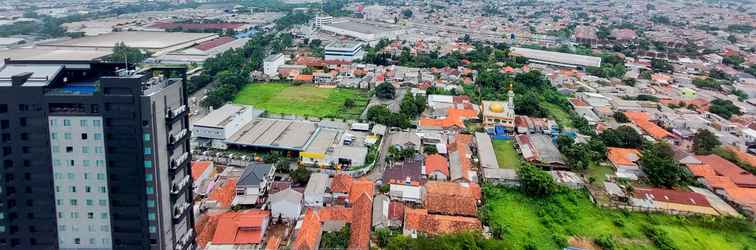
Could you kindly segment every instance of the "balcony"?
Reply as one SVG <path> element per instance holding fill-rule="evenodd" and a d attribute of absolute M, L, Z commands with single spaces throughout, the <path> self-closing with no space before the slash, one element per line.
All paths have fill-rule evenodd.
<path fill-rule="evenodd" d="M 181 105 L 181 106 L 175 109 L 169 109 L 166 113 L 166 123 L 171 123 L 176 119 L 180 117 L 188 111 L 188 109 L 187 105 Z"/>
<path fill-rule="evenodd" d="M 171 187 L 171 194 L 177 194 L 188 184 L 190 180 L 190 176 L 188 175 L 186 175 L 180 182 L 176 183 L 174 183 Z"/>
<path fill-rule="evenodd" d="M 169 138 L 169 144 L 173 146 L 179 142 L 186 138 L 189 133 L 188 129 L 182 129 L 181 131 L 174 135 L 170 135 Z"/>
<path fill-rule="evenodd" d="M 178 159 L 175 159 L 171 160 L 170 164 L 170 168 L 171 170 L 175 170 L 179 168 L 178 167 L 183 165 L 189 158 L 189 154 L 188 152 L 184 152 Z"/>
<path fill-rule="evenodd" d="M 184 204 L 179 205 L 174 208 L 174 214 L 173 219 L 176 220 L 180 219 L 183 216 L 186 211 L 186 209 L 190 207 L 191 205 L 188 203 L 182 203 Z"/>
<path fill-rule="evenodd" d="M 189 230 L 176 241 L 176 245 L 174 249 L 180 250 L 186 248 L 184 247 L 188 245 L 186 244 L 191 244 L 188 246 L 191 246 L 192 241 L 191 241 L 193 234 L 193 229 L 190 228 Z"/>

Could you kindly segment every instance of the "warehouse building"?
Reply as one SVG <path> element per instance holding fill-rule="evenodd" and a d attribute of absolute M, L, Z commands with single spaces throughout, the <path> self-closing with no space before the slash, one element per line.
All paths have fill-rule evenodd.
<path fill-rule="evenodd" d="M 112 49 L 118 43 L 122 42 L 127 46 L 144 50 L 155 54 L 153 56 L 158 56 L 193 46 L 197 44 L 217 38 L 218 34 L 207 33 L 161 32 L 131 31 L 129 32 L 115 32 L 94 36 L 56 41 L 38 44 L 39 47 L 48 48 L 91 50 L 95 50 Z"/>
<path fill-rule="evenodd" d="M 601 58 L 599 57 L 581 55 L 548 51 L 516 47 L 512 47 L 512 54 L 528 58 L 530 62 L 552 65 L 562 67 L 578 68 L 591 67 L 601 67 Z"/>
<path fill-rule="evenodd" d="M 364 52 L 360 43 L 356 42 L 335 42 L 326 46 L 324 54 L 325 56 L 325 60 L 339 60 L 350 61 L 359 60 L 364 57 Z"/>
<path fill-rule="evenodd" d="M 368 42 L 376 42 L 385 38 L 391 40 L 396 39 L 401 35 L 408 33 L 407 29 L 398 26 L 381 23 L 368 22 L 352 20 L 347 21 L 333 22 L 334 23 L 321 25 L 320 30 L 334 33 L 340 35 L 351 37 L 360 40 Z"/>

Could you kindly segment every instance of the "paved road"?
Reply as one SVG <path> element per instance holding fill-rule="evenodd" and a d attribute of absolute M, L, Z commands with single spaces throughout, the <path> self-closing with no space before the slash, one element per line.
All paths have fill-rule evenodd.
<path fill-rule="evenodd" d="M 372 181 L 377 181 L 375 180 L 381 179 L 386 167 L 385 161 L 386 155 L 391 144 L 391 132 L 387 130 L 386 134 L 384 138 L 380 150 L 379 148 L 378 157 L 376 163 L 372 170 L 368 173 L 367 178 Z"/>

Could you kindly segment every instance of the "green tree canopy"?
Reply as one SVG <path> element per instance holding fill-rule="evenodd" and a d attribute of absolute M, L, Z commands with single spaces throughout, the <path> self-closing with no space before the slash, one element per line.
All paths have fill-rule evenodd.
<path fill-rule="evenodd" d="M 552 176 L 548 173 L 529 164 L 524 164 L 518 171 L 518 175 L 520 179 L 521 188 L 525 193 L 536 196 L 547 196 L 553 194 L 557 189 L 557 185 L 554 180 Z"/>
<path fill-rule="evenodd" d="M 391 83 L 387 82 L 383 82 L 377 86 L 375 90 L 376 96 L 382 99 L 394 99 L 396 94 L 396 90 L 394 86 Z"/>
<path fill-rule="evenodd" d="M 717 137 L 713 133 L 706 129 L 699 129 L 693 138 L 693 150 L 696 154 L 701 155 L 705 155 L 713 153 L 716 148 L 721 145 L 721 144 Z"/>
<path fill-rule="evenodd" d="M 670 145 L 665 142 L 659 142 L 646 146 L 643 150 L 639 162 L 643 171 L 646 175 L 649 183 L 658 186 L 670 188 L 681 184 L 686 181 L 687 176 L 685 171 L 673 157 L 674 153 Z"/>

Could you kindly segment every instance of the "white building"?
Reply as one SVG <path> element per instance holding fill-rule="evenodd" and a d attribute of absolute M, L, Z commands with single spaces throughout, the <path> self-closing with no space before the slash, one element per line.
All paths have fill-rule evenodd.
<path fill-rule="evenodd" d="M 274 54 L 270 55 L 264 59 L 263 64 L 263 73 L 269 76 L 270 77 L 272 77 L 278 74 L 278 70 L 280 66 L 285 64 L 285 59 L 284 55 L 279 53 L 280 54 Z"/>
<path fill-rule="evenodd" d="M 312 173 L 309 180 L 304 192 L 304 205 L 310 207 L 319 207 L 323 206 L 324 202 L 325 193 L 326 189 L 330 186 L 330 179 L 328 175 L 323 173 Z"/>
<path fill-rule="evenodd" d="M 302 194 L 290 188 L 286 189 L 270 195 L 270 206 L 272 214 L 272 218 L 275 220 L 280 217 L 287 220 L 292 221 L 296 221 L 301 214 L 303 198 Z"/>
<path fill-rule="evenodd" d="M 354 38 L 360 40 L 368 42 L 376 42 L 384 38 L 391 40 L 398 38 L 401 35 L 408 33 L 408 30 L 400 26 L 381 23 L 369 22 L 365 22 L 360 20 L 348 19 L 349 20 L 336 22 L 321 26 L 320 30 Z"/>
<path fill-rule="evenodd" d="M 323 27 L 321 26 L 331 24 L 334 22 L 334 18 L 331 16 L 321 16 L 319 15 L 315 17 L 313 22 L 315 27 L 318 28 Z"/>
<path fill-rule="evenodd" d="M 356 42 L 335 42 L 326 46 L 324 54 L 326 60 L 344 60 L 348 61 L 359 60 L 363 58 L 364 52 L 360 43 Z"/>
<path fill-rule="evenodd" d="M 192 123 L 192 136 L 196 138 L 200 144 L 204 144 L 214 148 L 225 149 L 226 145 L 224 141 L 229 138 L 240 129 L 253 120 L 261 115 L 264 111 L 255 109 L 251 106 L 232 104 L 227 104 L 213 111 L 198 121 Z"/>

